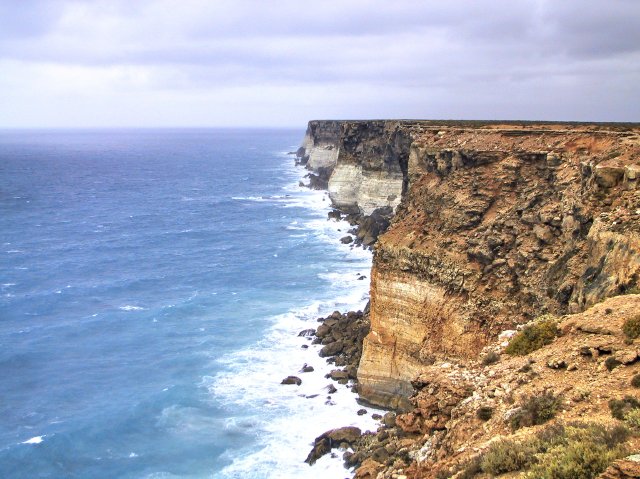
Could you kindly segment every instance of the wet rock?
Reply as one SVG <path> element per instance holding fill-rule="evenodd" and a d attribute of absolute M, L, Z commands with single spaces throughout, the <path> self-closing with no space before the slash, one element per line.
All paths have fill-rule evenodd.
<path fill-rule="evenodd" d="M 315 333 L 317 337 L 322 338 L 323 338 L 329 334 L 331 330 L 330 326 L 326 324 L 321 324 L 317 329 Z"/>
<path fill-rule="evenodd" d="M 347 372 L 343 370 L 332 370 L 327 376 L 336 381 L 342 380 L 342 379 L 346 380 L 350 377 L 349 376 Z"/>
<path fill-rule="evenodd" d="M 298 335 L 300 337 L 306 337 L 313 336 L 316 334 L 316 330 L 312 329 L 306 329 L 299 332 Z"/>
<path fill-rule="evenodd" d="M 305 363 L 301 369 L 300 372 L 304 373 L 313 372 L 314 370 L 313 366 L 308 365 Z"/>
<path fill-rule="evenodd" d="M 353 237 L 349 235 L 343 236 L 340 240 L 342 244 L 349 244 L 353 242 Z"/>
<path fill-rule="evenodd" d="M 334 209 L 328 213 L 328 218 L 331 219 L 338 220 L 338 221 L 342 219 L 342 213 L 338 210 Z"/>
<path fill-rule="evenodd" d="M 334 356 L 342 351 L 344 347 L 343 341 L 335 341 L 324 346 L 319 352 L 319 356 L 322 357 Z"/>
<path fill-rule="evenodd" d="M 286 385 L 301 385 L 302 381 L 301 379 L 295 376 L 289 376 L 287 377 L 281 381 L 281 384 Z"/>
<path fill-rule="evenodd" d="M 327 431 L 315 439 L 313 447 L 309 454 L 305 460 L 308 464 L 312 465 L 322 456 L 330 452 L 333 447 L 338 447 L 342 444 L 350 445 L 356 442 L 361 436 L 361 431 L 358 427 L 348 426 Z"/>

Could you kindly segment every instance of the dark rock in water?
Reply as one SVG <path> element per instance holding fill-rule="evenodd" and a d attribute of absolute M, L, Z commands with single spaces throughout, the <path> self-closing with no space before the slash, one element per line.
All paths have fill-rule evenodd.
<path fill-rule="evenodd" d="M 308 365 L 305 363 L 301 369 L 300 372 L 305 373 L 309 372 L 313 372 L 314 370 L 314 368 L 312 366 Z"/>
<path fill-rule="evenodd" d="M 348 235 L 346 236 L 345 236 L 340 239 L 341 243 L 345 244 L 349 244 L 353 242 L 353 238 L 349 235 Z"/>
<path fill-rule="evenodd" d="M 282 380 L 280 384 L 287 385 L 293 385 L 293 384 L 297 385 L 301 385 L 302 381 L 301 379 L 295 376 L 288 376 L 288 377 Z"/>
<path fill-rule="evenodd" d="M 350 445 L 356 442 L 361 436 L 361 431 L 358 427 L 349 426 L 336 429 L 330 430 L 317 437 L 314 442 L 313 448 L 305 460 L 308 464 L 312 465 L 321 457 L 330 452 L 332 448 L 346 445 Z"/>
<path fill-rule="evenodd" d="M 337 340 L 332 336 L 334 335 L 328 335 L 323 338 L 322 339 L 321 344 L 323 345 L 327 345 L 331 343 L 333 343 Z"/>
<path fill-rule="evenodd" d="M 298 335 L 299 337 L 314 336 L 316 333 L 315 329 L 311 328 L 310 329 L 306 329 L 299 332 Z"/>
<path fill-rule="evenodd" d="M 362 415 L 366 415 L 368 411 L 366 409 L 362 408 L 357 411 L 357 415 L 362 416 Z"/>
<path fill-rule="evenodd" d="M 309 174 L 309 181 L 308 188 L 316 190 L 326 190 L 328 186 L 328 180 L 318 175 L 313 174 Z"/>
<path fill-rule="evenodd" d="M 305 344 L 300 347 L 303 349 L 308 349 L 309 346 Z"/>
<path fill-rule="evenodd" d="M 322 338 L 323 338 L 329 334 L 331 330 L 330 326 L 326 324 L 321 324 L 317 329 L 315 333 L 317 337 Z"/>
<path fill-rule="evenodd" d="M 338 210 L 334 209 L 328 213 L 328 218 L 330 219 L 341 220 L 342 218 L 342 213 Z"/>
<path fill-rule="evenodd" d="M 320 350 L 319 355 L 321 357 L 334 356 L 342 351 L 344 347 L 343 341 L 336 341 L 326 345 Z"/>
<path fill-rule="evenodd" d="M 347 372 L 342 370 L 332 370 L 327 376 L 336 381 L 338 381 L 342 379 L 346 379 L 345 380 L 349 378 L 349 376 Z"/>
<path fill-rule="evenodd" d="M 328 393 L 331 394 L 337 392 L 337 388 L 332 384 L 329 384 L 326 388 Z"/>
<path fill-rule="evenodd" d="M 358 280 L 363 280 L 367 278 L 366 276 L 362 275 L 358 277 Z"/>
<path fill-rule="evenodd" d="M 344 370 L 344 371 L 349 379 L 356 379 L 357 377 L 357 367 L 354 365 L 348 365 Z"/>
<path fill-rule="evenodd" d="M 378 414 L 379 413 L 375 413 L 373 414 L 372 415 L 372 419 L 377 420 L 378 420 L 382 419 L 382 415 Z"/>

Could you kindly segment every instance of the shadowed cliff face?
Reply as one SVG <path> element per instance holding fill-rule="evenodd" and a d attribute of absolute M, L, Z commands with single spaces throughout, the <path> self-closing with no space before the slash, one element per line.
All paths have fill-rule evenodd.
<path fill-rule="evenodd" d="M 370 215 L 377 208 L 390 207 L 394 210 L 400 202 L 403 189 L 406 185 L 408 160 L 411 141 L 412 122 L 386 121 L 310 121 L 301 150 L 297 153 L 303 164 L 314 173 L 326 179 L 328 192 L 334 206 L 344 212 Z"/>
<path fill-rule="evenodd" d="M 437 359 L 455 358 L 472 359 L 501 332 L 546 312 L 559 313 L 579 312 L 604 298 L 637 289 L 640 276 L 640 127 L 613 125 L 523 124 L 373 121 L 340 123 L 337 159 L 328 182 L 330 197 L 337 207 L 365 212 L 384 205 L 399 206 L 390 229 L 377 243 L 371 277 L 371 333 L 366 337 L 358 374 L 361 396 L 378 405 L 402 407 L 413 390 L 409 382 Z"/>

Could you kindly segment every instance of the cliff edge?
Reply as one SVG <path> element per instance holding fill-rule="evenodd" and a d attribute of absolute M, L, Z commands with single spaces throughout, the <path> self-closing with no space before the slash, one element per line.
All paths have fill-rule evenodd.
<path fill-rule="evenodd" d="M 438 420 L 440 407 L 427 406 L 443 387 L 447 393 L 439 401 L 452 401 L 448 414 L 473 389 L 479 360 L 503 342 L 503 335 L 548 313 L 568 324 L 606 299 L 640 292 L 640 124 L 394 121 L 368 121 L 310 122 L 300 156 L 307 159 L 307 167 L 325 176 L 330 197 L 335 207 L 346 213 L 371 215 L 381 207 L 395 212 L 389 229 L 375 241 L 371 278 L 370 333 L 366 336 L 357 375 L 360 396 L 368 402 L 413 414 L 413 419 L 404 418 L 405 433 L 412 431 L 408 424 L 416 420 L 414 431 L 432 438 L 433 431 L 453 428 L 450 415 Z M 465 380 L 470 389 L 444 384 L 428 387 L 427 378 L 444 365 L 456 365 L 472 375 Z M 633 311 L 637 304 L 624 298 L 614 306 Z M 429 477 L 418 464 L 419 477 Z M 464 447 L 464 441 L 457 439 L 457 447 Z M 430 390 L 428 400 L 421 391 Z M 610 319 L 601 313 L 601 322 Z"/>

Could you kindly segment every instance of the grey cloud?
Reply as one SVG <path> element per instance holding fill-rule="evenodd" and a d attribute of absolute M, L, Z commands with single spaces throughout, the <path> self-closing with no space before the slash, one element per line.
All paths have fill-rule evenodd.
<path fill-rule="evenodd" d="M 636 0 L 455 0 L 446 1 L 404 0 L 385 2 L 366 0 L 307 2 L 294 1 L 224 0 L 31 0 L 16 2 L 0 0 L 0 59 L 15 65 L 50 65 L 91 70 L 129 68 L 144 69 L 144 87 L 151 98 L 156 90 L 177 95 L 209 94 L 213 97 L 225 88 L 239 88 L 248 93 L 285 86 L 301 98 L 281 105 L 284 110 L 300 103 L 305 91 L 313 92 L 316 109 L 341 117 L 340 111 L 350 112 L 347 116 L 373 115 L 430 116 L 430 108 L 456 115 L 523 117 L 525 111 L 544 117 L 571 111 L 585 115 L 591 111 L 585 106 L 599 84 L 606 88 L 607 114 L 633 115 L 631 106 L 640 104 L 638 93 L 640 81 L 640 2 Z M 126 89 L 126 78 L 118 88 Z"/>

